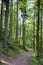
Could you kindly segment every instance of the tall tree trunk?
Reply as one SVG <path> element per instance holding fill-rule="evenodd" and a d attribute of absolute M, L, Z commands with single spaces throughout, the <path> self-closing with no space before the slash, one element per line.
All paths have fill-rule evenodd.
<path fill-rule="evenodd" d="M 35 51 L 35 22 L 34 20 L 33 29 L 33 48 Z"/>
<path fill-rule="evenodd" d="M 16 27 L 16 43 L 18 43 L 18 0 L 17 1 L 17 16 Z"/>
<path fill-rule="evenodd" d="M 38 2 L 38 15 L 37 26 L 37 40 L 36 38 L 37 46 L 36 45 L 37 52 L 37 57 L 39 60 L 39 44 L 40 46 L 39 41 L 39 27 L 40 15 L 40 0 L 38 0 L 37 4 Z"/>
<path fill-rule="evenodd" d="M 2 39 L 3 38 L 2 29 L 3 17 L 3 0 L 2 0 L 1 7 L 1 16 L 0 27 L 0 39 Z"/>
<path fill-rule="evenodd" d="M 5 28 L 4 35 L 4 39 L 3 46 L 4 44 L 4 49 L 7 49 L 7 44 L 8 32 L 8 19 L 9 7 L 9 0 L 6 0 L 6 6 L 5 17 Z"/>
<path fill-rule="evenodd" d="M 25 15 L 24 14 L 26 10 L 26 8 L 23 8 L 23 49 L 27 49 L 25 47 Z"/>
<path fill-rule="evenodd" d="M 11 0 L 10 7 L 10 12 L 9 10 L 10 16 L 10 21 L 9 30 L 9 34 L 11 37 L 12 33 L 12 29 L 13 19 L 13 0 Z"/>
<path fill-rule="evenodd" d="M 35 11 L 34 13 L 34 17 L 33 28 L 33 48 L 35 52 Z"/>
<path fill-rule="evenodd" d="M 41 11 L 41 22 L 40 27 L 41 25 L 40 32 L 40 57 L 42 57 L 42 9 Z"/>
<path fill-rule="evenodd" d="M 25 49 L 25 23 L 24 25 L 25 20 L 23 18 L 23 49 Z"/>
<path fill-rule="evenodd" d="M 0 25 L 1 29 L 0 30 L 2 30 L 2 26 L 3 18 L 3 0 L 2 0 L 1 9 L 1 19 L 0 23 L 1 21 Z"/>

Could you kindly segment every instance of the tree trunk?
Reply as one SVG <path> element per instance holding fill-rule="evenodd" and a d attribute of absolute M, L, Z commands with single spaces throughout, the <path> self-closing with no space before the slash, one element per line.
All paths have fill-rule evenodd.
<path fill-rule="evenodd" d="M 4 44 L 4 49 L 7 49 L 7 44 L 8 32 L 8 19 L 9 7 L 9 0 L 6 0 L 6 6 L 5 17 L 5 28 L 4 35 L 4 39 L 3 46 Z"/>
<path fill-rule="evenodd" d="M 0 38 L 2 41 L 3 37 L 2 29 L 3 17 L 3 0 L 2 0 L 1 9 L 1 17 L 0 21 L 1 19 L 0 24 Z"/>
<path fill-rule="evenodd" d="M 17 1 L 17 16 L 16 27 L 16 43 L 18 43 L 18 0 Z"/>
<path fill-rule="evenodd" d="M 41 22 L 40 27 L 41 25 L 40 32 L 40 56 L 42 59 L 42 9 L 41 11 Z"/>
<path fill-rule="evenodd" d="M 25 46 L 25 15 L 24 14 L 26 10 L 26 8 L 23 8 L 23 49 L 25 50 L 26 49 Z"/>
<path fill-rule="evenodd" d="M 10 8 L 10 12 L 9 10 L 10 15 L 10 19 L 9 30 L 9 36 L 13 35 L 12 34 L 12 30 L 13 18 L 13 0 L 11 0 L 11 1 L 10 5 L 11 3 Z"/>
<path fill-rule="evenodd" d="M 35 22 L 34 20 L 33 29 L 33 48 L 35 51 Z"/>
<path fill-rule="evenodd" d="M 37 26 L 37 40 L 36 38 L 37 46 L 36 45 L 37 52 L 37 57 L 39 60 L 39 44 L 40 46 L 39 41 L 39 27 L 40 15 L 40 0 L 38 0 L 37 4 L 38 2 L 38 15 Z"/>

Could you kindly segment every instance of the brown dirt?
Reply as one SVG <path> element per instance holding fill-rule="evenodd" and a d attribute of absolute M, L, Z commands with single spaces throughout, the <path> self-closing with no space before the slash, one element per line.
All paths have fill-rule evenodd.
<path fill-rule="evenodd" d="M 1 54 L 0 55 L 0 61 L 8 65 L 30 65 L 30 59 L 29 58 L 32 54 L 33 56 L 33 50 L 29 50 L 29 51 L 23 54 L 19 55 L 16 56 L 16 58 L 10 59 L 7 57 Z"/>

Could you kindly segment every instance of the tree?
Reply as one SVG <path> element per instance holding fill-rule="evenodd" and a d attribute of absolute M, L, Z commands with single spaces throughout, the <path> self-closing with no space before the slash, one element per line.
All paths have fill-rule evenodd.
<path fill-rule="evenodd" d="M 33 27 L 33 48 L 35 52 L 35 16 L 34 14 L 34 18 Z"/>
<path fill-rule="evenodd" d="M 5 15 L 5 24 L 4 35 L 4 39 L 3 43 L 4 49 L 7 49 L 7 44 L 8 32 L 8 20 L 9 8 L 9 0 L 6 0 L 5 4 L 6 8 Z"/>
<path fill-rule="evenodd" d="M 18 0 L 17 1 L 17 16 L 16 27 L 16 43 L 18 43 Z"/>
<path fill-rule="evenodd" d="M 26 50 L 25 43 L 25 26 L 26 14 L 26 10 L 27 0 L 25 1 L 26 0 L 22 1 L 23 7 L 21 9 L 22 14 L 23 13 L 22 17 L 23 15 L 23 49 Z"/>
<path fill-rule="evenodd" d="M 3 37 L 2 29 L 3 17 L 3 0 L 2 0 L 1 7 L 1 16 L 0 27 L 0 38 L 2 41 Z"/>
<path fill-rule="evenodd" d="M 10 5 L 10 11 L 9 9 L 10 17 L 9 28 L 9 36 L 13 35 L 12 34 L 12 30 L 13 18 L 13 0 L 11 0 Z"/>
<path fill-rule="evenodd" d="M 36 40 L 37 44 L 36 43 L 37 47 L 36 45 L 37 51 L 37 57 L 39 60 L 39 51 L 40 53 L 39 48 L 40 45 L 39 40 L 39 28 L 40 16 L 40 0 L 37 1 L 38 5 L 37 3 L 38 11 L 37 15 L 38 13 L 37 23 L 37 36 Z"/>
<path fill-rule="evenodd" d="M 23 49 L 25 49 L 25 15 L 24 14 L 26 14 L 25 11 L 26 11 L 26 7 L 24 8 L 23 8 Z"/>

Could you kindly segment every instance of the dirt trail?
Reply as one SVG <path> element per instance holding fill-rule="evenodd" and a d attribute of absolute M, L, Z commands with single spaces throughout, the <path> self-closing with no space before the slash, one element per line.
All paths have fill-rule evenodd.
<path fill-rule="evenodd" d="M 14 59 L 15 58 L 11 59 L 10 59 L 5 56 L 1 54 L 0 55 L 0 61 L 8 65 L 30 65 L 30 61 L 29 58 L 32 54 L 33 56 L 33 52 L 34 51 L 30 50 L 29 51 L 23 54 L 19 55 L 16 55 L 18 56 Z"/>

